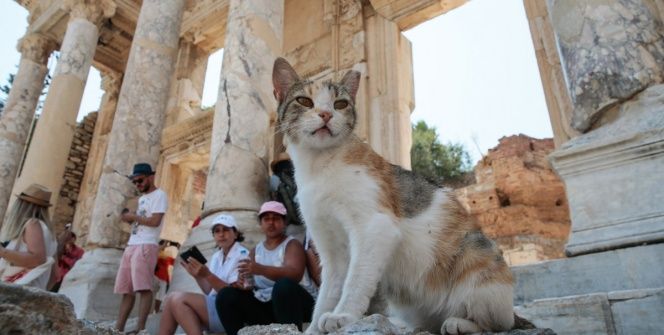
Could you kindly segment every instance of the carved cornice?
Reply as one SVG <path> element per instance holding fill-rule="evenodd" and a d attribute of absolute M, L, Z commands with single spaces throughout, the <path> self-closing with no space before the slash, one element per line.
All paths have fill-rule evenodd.
<path fill-rule="evenodd" d="M 81 18 L 91 22 L 96 25 L 100 23 L 104 19 L 114 16 L 118 5 L 112 0 L 64 0 L 64 7 L 70 11 L 70 19 L 75 18 Z"/>
<path fill-rule="evenodd" d="M 214 112 L 212 108 L 210 110 L 172 125 L 163 130 L 161 145 L 163 154 L 170 154 L 181 151 L 181 146 L 181 144 L 192 144 L 194 145 L 207 142 L 211 140 Z M 186 150 L 192 145 L 184 145 L 182 149 Z"/>
<path fill-rule="evenodd" d="M 46 37 L 43 35 L 35 33 L 29 33 L 19 40 L 17 47 L 17 50 L 21 53 L 24 58 L 28 59 L 40 64 L 46 65 L 49 57 L 53 50 L 57 47 L 57 43 L 51 39 Z"/>
<path fill-rule="evenodd" d="M 117 97 L 119 93 L 121 86 L 123 77 L 122 73 L 111 71 L 105 71 L 100 73 L 102 78 L 101 83 L 101 89 L 104 90 L 107 95 Z"/>

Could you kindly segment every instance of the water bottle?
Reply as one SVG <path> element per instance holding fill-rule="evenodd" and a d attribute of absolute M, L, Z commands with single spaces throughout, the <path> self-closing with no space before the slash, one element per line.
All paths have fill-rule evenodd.
<path fill-rule="evenodd" d="M 244 274 L 242 278 L 243 278 L 243 287 L 247 289 L 253 288 L 254 284 L 253 275 L 249 274 Z M 246 250 L 241 250 L 240 255 L 241 253 L 242 258 L 240 259 L 243 259 L 250 260 L 249 251 L 245 249 Z"/>

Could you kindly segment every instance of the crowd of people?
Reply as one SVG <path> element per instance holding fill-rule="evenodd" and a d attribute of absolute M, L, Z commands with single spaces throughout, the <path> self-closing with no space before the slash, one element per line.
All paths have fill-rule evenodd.
<path fill-rule="evenodd" d="M 136 212 L 124 209 L 120 215 L 121 221 L 131 226 L 131 233 L 123 254 L 115 280 L 114 293 L 122 296 L 115 328 L 122 332 L 138 295 L 139 299 L 137 329 L 126 333 L 136 333 L 145 328 L 147 318 L 153 307 L 155 312 L 162 311 L 158 334 L 174 334 L 179 325 L 187 334 L 201 334 L 205 331 L 233 335 L 246 325 L 278 323 L 295 324 L 301 331 L 303 322 L 310 321 L 320 279 L 320 267 L 314 245 L 308 237 L 302 242 L 286 233 L 289 218 L 293 216 L 281 201 L 266 201 L 258 211 L 258 225 L 265 238 L 250 250 L 242 245 L 244 237 L 232 215 L 220 213 L 212 218 L 210 229 L 217 248 L 209 262 L 194 255 L 181 257 L 180 264 L 197 284 L 203 293 L 173 292 L 166 294 L 175 258 L 166 253 L 166 248 L 176 243 L 160 239 L 164 216 L 168 208 L 167 194 L 154 185 L 154 172 L 148 163 L 134 164 L 133 173 L 128 177 L 141 194 Z M 0 281 L 36 287 L 57 292 L 66 274 L 83 255 L 84 250 L 75 243 L 76 235 L 68 224 L 56 239 L 54 227 L 48 217 L 51 193 L 46 187 L 34 184 L 18 194 L 0 231 Z"/>

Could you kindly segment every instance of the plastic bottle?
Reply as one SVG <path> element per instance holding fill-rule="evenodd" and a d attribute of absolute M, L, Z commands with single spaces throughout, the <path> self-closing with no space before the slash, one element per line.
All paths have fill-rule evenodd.
<path fill-rule="evenodd" d="M 253 275 L 249 274 L 244 274 L 243 277 L 243 287 L 248 289 L 253 287 L 254 285 Z M 246 250 L 241 250 L 240 255 L 241 253 L 242 259 L 250 260 L 249 252 Z"/>

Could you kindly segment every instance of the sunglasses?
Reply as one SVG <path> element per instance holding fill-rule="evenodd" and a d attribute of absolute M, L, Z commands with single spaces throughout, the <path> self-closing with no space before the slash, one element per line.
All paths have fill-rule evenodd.
<path fill-rule="evenodd" d="M 143 183 L 145 180 L 145 178 L 141 178 L 133 180 L 132 179 L 132 183 L 135 185 L 138 185 Z"/>

